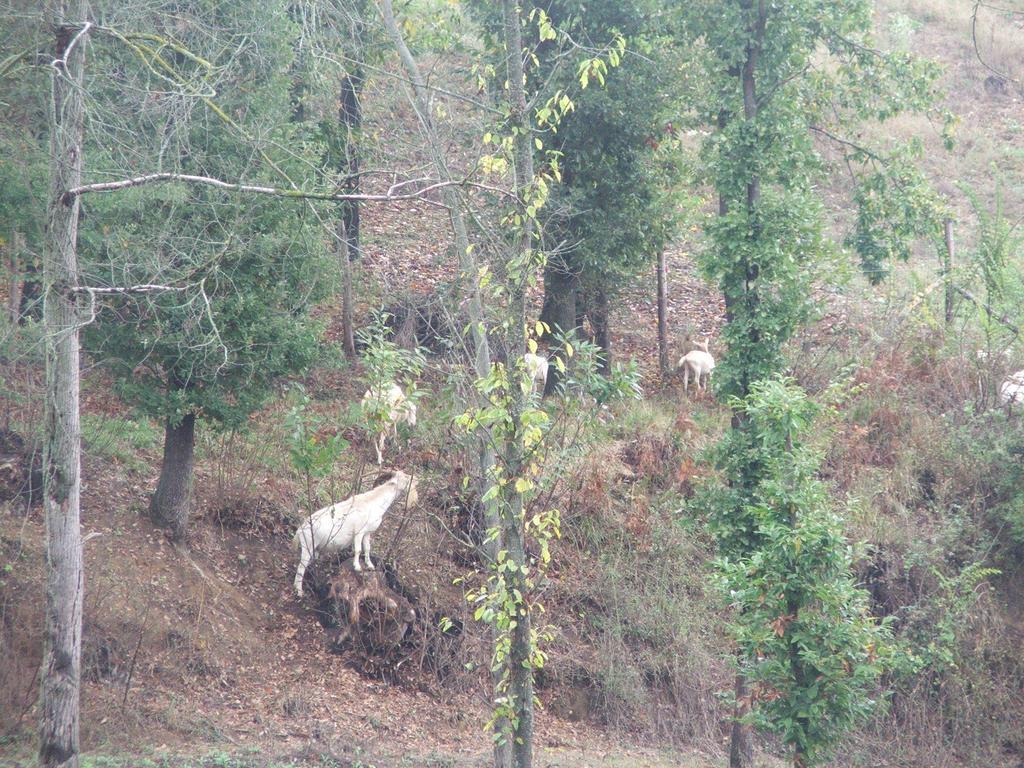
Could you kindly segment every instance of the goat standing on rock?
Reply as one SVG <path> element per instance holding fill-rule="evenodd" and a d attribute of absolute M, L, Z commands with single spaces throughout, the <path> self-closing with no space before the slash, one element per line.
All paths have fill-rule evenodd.
<path fill-rule="evenodd" d="M 381 430 L 375 441 L 375 446 L 378 466 L 382 464 L 382 453 L 385 441 L 390 432 L 397 432 L 397 424 L 403 422 L 412 427 L 416 425 L 416 405 L 412 400 L 408 399 L 399 385 L 393 383 L 379 390 L 371 387 L 363 396 L 362 405 L 364 413 L 373 416 L 373 421 L 381 422 Z"/>
<path fill-rule="evenodd" d="M 387 480 L 371 490 L 319 510 L 304 521 L 293 537 L 294 546 L 299 550 L 300 559 L 294 582 L 295 589 L 299 597 L 303 597 L 303 578 L 308 565 L 319 556 L 340 551 L 352 544 L 354 554 L 353 565 L 354 571 L 362 571 L 359 554 L 363 554 L 368 569 L 374 570 L 375 566 L 370 557 L 372 536 L 381 524 L 385 513 L 401 495 L 405 495 L 410 506 L 417 502 L 417 483 L 414 478 L 400 471 L 395 471 Z"/>
<path fill-rule="evenodd" d="M 704 384 L 703 389 L 706 391 L 711 374 L 715 367 L 714 357 L 708 352 L 709 336 L 702 342 L 693 342 L 699 349 L 688 352 L 680 358 L 676 369 L 683 368 L 684 380 L 684 391 L 688 391 L 689 375 L 693 373 L 697 391 L 701 390 L 701 379 L 704 378 Z"/>

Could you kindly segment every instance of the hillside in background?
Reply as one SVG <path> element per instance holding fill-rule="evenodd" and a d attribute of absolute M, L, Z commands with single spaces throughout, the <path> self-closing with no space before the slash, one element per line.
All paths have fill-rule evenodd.
<path fill-rule="evenodd" d="M 488 628 L 475 622 L 464 594 L 482 578 L 473 550 L 472 499 L 463 486 L 473 460 L 457 425 L 457 383 L 443 354 L 428 357 L 418 426 L 393 443 L 387 464 L 420 476 L 420 504 L 390 513 L 373 546 L 389 589 L 410 601 L 417 618 L 395 645 L 333 648 L 323 601 L 296 598 L 291 585 L 297 558 L 290 541 L 297 521 L 310 512 L 309 486 L 289 458 L 289 419 L 299 406 L 286 390 L 238 431 L 201 431 L 197 447 L 195 525 L 184 548 L 170 545 L 144 514 L 160 468 L 162 428 L 117 400 L 100 360 L 86 363 L 83 388 L 83 522 L 86 576 L 82 739 L 93 766 L 478 766 L 488 762 Z M 979 325 L 980 306 L 958 293 L 955 323 L 944 325 L 938 243 L 920 242 L 912 259 L 878 287 L 870 287 L 843 256 L 817 286 L 826 302 L 820 316 L 787 349 L 793 377 L 822 397 L 838 379 L 844 391 L 818 436 L 826 480 L 854 541 L 865 542 L 856 569 L 877 614 L 891 618 L 897 645 L 922 649 L 892 673 L 890 705 L 844 743 L 835 766 L 1024 766 L 1024 477 L 1021 421 L 993 407 L 1002 377 L 1024 366 L 1024 348 L 1009 327 L 1024 317 Z M 729 722 L 720 697 L 733 683 L 725 658 L 727 610 L 709 582 L 712 544 L 699 503 L 701 482 L 713 474 L 704 452 L 728 426 L 729 412 L 711 396 L 683 393 L 681 381 L 658 374 L 654 272 L 630 287 L 612 313 L 616 359 L 638 359 L 646 399 L 562 414 L 563 463 L 549 469 L 547 503 L 562 509 L 562 532 L 544 590 L 549 658 L 538 680 L 537 766 L 706 766 L 723 764 Z M 956 145 L 945 149 L 940 125 L 923 117 L 902 119 L 885 131 L 921 138 L 923 166 L 956 220 L 957 280 L 977 299 L 980 208 L 1018 224 L 1024 211 L 1024 25 L 983 9 L 975 27 L 980 64 L 971 38 L 972 4 L 966 0 L 882 0 L 876 20 L 881 42 L 940 61 L 947 108 L 959 118 Z M 39 505 L 0 501 L 0 766 L 27 766 L 32 753 L 43 618 L 43 521 Z M 411 202 L 363 209 L 363 255 L 355 269 L 358 326 L 378 307 L 422 306 L 454 279 L 450 225 L 444 209 Z M 303 415 L 327 437 L 340 434 L 352 442 L 319 490 L 333 500 L 370 487 L 376 475 L 372 443 L 350 416 L 366 388 L 366 370 L 338 353 L 300 380 L 310 398 Z M 32 446 L 41 426 L 43 375 L 36 327 L 6 328 L 0 360 L 0 434 L 5 460 L 18 433 Z M 692 255 L 703 245 L 700 231 L 690 231 L 669 248 L 669 310 L 673 358 L 721 328 L 725 304 L 698 272 Z M 365 95 L 367 130 L 410 168 L 425 164 L 414 113 L 391 78 L 372 76 Z M 850 222 L 848 190 L 839 176 L 833 187 L 821 190 L 839 239 Z M 468 117 L 446 140 L 455 164 L 471 162 Z M 332 298 L 315 313 L 332 345 L 340 338 L 339 310 Z M 466 87 L 466 72 L 440 61 L 432 74 L 457 91 Z M 762 753 L 777 754 L 778 744 L 766 738 Z"/>

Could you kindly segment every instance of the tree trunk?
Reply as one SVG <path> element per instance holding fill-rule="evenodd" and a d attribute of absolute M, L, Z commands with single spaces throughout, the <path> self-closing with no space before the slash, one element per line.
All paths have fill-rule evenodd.
<path fill-rule="evenodd" d="M 947 325 L 952 324 L 954 313 L 954 296 L 953 273 L 954 253 L 953 222 L 948 217 L 944 222 L 945 252 L 943 256 L 943 277 L 945 285 L 945 297 L 944 318 Z"/>
<path fill-rule="evenodd" d="M 745 768 L 753 765 L 753 740 L 751 727 L 740 720 L 749 713 L 751 700 L 748 682 L 745 676 L 741 670 L 735 677 L 735 696 L 736 702 L 731 737 L 729 762 L 730 768 Z"/>
<path fill-rule="evenodd" d="M 352 276 L 351 249 L 343 215 L 339 220 L 336 232 L 336 240 L 335 247 L 338 252 L 341 263 L 343 281 L 342 304 L 342 342 L 345 355 L 350 360 L 356 360 L 356 350 L 354 336 L 353 303 L 354 303 Z"/>
<path fill-rule="evenodd" d="M 346 128 L 344 182 L 343 189 L 346 194 L 359 194 L 361 189 L 360 170 L 360 148 L 359 144 L 362 118 L 360 97 L 365 81 L 365 76 L 361 67 L 357 65 L 354 70 L 341 78 L 339 97 L 339 119 Z M 360 238 L 360 207 L 358 199 L 344 203 L 342 214 L 347 235 L 348 249 L 350 260 L 357 260 L 361 257 Z"/>
<path fill-rule="evenodd" d="M 177 423 L 168 418 L 165 427 L 164 453 L 159 481 L 150 505 L 150 515 L 156 524 L 168 529 L 174 542 L 185 541 L 192 496 L 195 414 L 189 412 Z"/>
<path fill-rule="evenodd" d="M 22 256 L 25 246 L 24 238 L 20 232 L 14 232 L 6 249 L 5 268 L 9 276 L 7 306 L 10 322 L 13 328 L 20 323 L 22 297 L 25 280 L 24 273 L 24 264 Z"/>
<path fill-rule="evenodd" d="M 55 42 L 52 70 L 52 99 L 49 115 L 51 177 L 48 204 L 43 286 L 46 369 L 46 396 L 44 428 L 44 506 L 46 541 L 46 595 L 44 645 L 40 681 L 39 764 L 45 768 L 76 768 L 79 764 L 79 692 L 83 594 L 84 590 L 80 520 L 79 319 L 73 289 L 78 283 L 77 242 L 79 207 L 78 197 L 65 201 L 65 192 L 81 183 L 84 108 L 82 96 L 86 39 L 78 34 L 85 22 L 85 0 L 51 0 L 46 13 Z"/>
<path fill-rule="evenodd" d="M 505 545 L 510 561 L 516 566 L 503 571 L 508 594 L 520 594 L 518 615 L 511 636 L 507 665 L 509 682 L 508 693 L 512 708 L 512 759 L 514 768 L 531 768 L 534 724 L 533 679 L 531 623 L 528 592 L 524 572 L 525 565 L 524 496 L 512 483 L 507 486 L 511 493 L 501 511 L 504 517 Z M 520 10 L 516 0 L 503 0 L 503 19 L 507 77 L 509 125 L 513 133 L 514 178 L 517 203 L 522 224 L 516 236 L 513 258 L 528 269 L 533 242 L 533 229 L 526 208 L 534 178 L 532 138 L 527 109 Z M 523 475 L 526 456 L 521 420 L 526 407 L 526 399 L 521 387 L 513 385 L 510 389 L 509 417 L 516 429 L 504 449 L 505 466 L 509 477 L 519 477 Z M 509 357 L 518 360 L 526 352 L 525 333 L 526 283 L 524 275 L 515 277 L 510 295 L 512 312 Z"/>
<path fill-rule="evenodd" d="M 577 294 L 575 277 L 569 272 L 567 264 L 551 261 L 545 267 L 544 276 L 545 296 L 540 319 L 549 325 L 553 332 L 567 335 L 577 329 Z M 548 375 L 545 386 L 544 395 L 552 395 L 560 384 L 561 376 L 557 365 L 551 365 L 548 370 Z M 560 346 L 555 356 L 562 357 L 564 363 L 569 364 Z"/>
<path fill-rule="evenodd" d="M 587 316 L 594 333 L 594 343 L 601 349 L 599 370 L 601 374 L 606 376 L 611 373 L 612 351 L 612 342 L 610 332 L 610 307 L 607 294 L 603 288 L 595 288 L 587 294 Z"/>
<path fill-rule="evenodd" d="M 671 371 L 671 367 L 669 355 L 667 321 L 667 273 L 665 252 L 663 248 L 658 254 L 657 271 L 657 311 L 659 367 L 663 376 L 668 376 Z"/>
<path fill-rule="evenodd" d="M 764 0 L 744 0 L 742 7 L 747 14 L 750 25 L 745 60 L 739 75 L 743 98 L 743 118 L 752 125 L 758 117 L 758 102 L 756 84 L 756 73 L 767 20 Z M 730 745 L 730 768 L 753 768 L 753 727 L 741 721 L 751 707 L 749 687 L 741 668 L 736 678 L 736 707 Z M 742 266 L 745 281 L 741 313 L 748 318 L 754 318 L 759 300 L 758 285 L 759 269 L 757 264 L 748 260 Z M 760 235 L 756 217 L 761 195 L 760 176 L 754 171 L 747 182 L 745 203 L 751 227 L 750 238 L 756 240 Z M 739 396 L 744 397 L 749 393 L 752 382 L 746 367 L 741 375 Z M 752 324 L 747 326 L 751 345 L 756 346 L 760 341 L 759 330 Z M 743 429 L 743 417 L 735 412 L 732 419 L 732 430 Z M 736 310 L 727 305 L 731 323 Z M 724 213 L 728 205 L 720 200 L 720 212 Z"/>
<path fill-rule="evenodd" d="M 464 202 L 460 191 L 451 185 L 443 189 L 441 194 L 449 213 L 459 264 L 459 289 L 468 281 L 468 310 L 473 348 L 472 356 L 474 373 L 478 380 L 490 375 L 491 357 L 479 278 L 479 270 L 470 244 L 463 210 Z M 388 34 L 394 44 L 412 87 L 411 100 L 416 108 L 421 127 L 439 179 L 449 181 L 452 177 L 432 117 L 429 95 L 417 64 L 404 40 L 394 15 L 391 0 L 378 0 L 378 6 Z M 496 459 L 491 430 L 481 429 L 477 435 L 478 475 L 475 482 L 481 497 L 493 481 Z M 498 532 L 497 537 L 485 536 L 480 552 L 485 561 L 493 563 L 503 546 L 497 499 L 489 499 L 482 504 L 485 525 L 488 531 Z M 496 743 L 494 749 L 494 763 L 497 768 L 508 768 L 511 764 L 511 749 L 508 743 Z M 494 671 L 491 676 L 496 686 L 500 680 L 500 672 Z M 495 725 L 500 730 L 506 726 L 500 722 Z"/>

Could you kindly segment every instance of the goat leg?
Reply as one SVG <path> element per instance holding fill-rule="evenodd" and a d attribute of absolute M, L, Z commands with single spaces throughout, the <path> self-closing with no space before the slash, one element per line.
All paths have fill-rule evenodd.
<path fill-rule="evenodd" d="M 372 538 L 370 534 L 366 534 L 363 543 L 363 550 L 366 567 L 370 570 L 375 570 L 375 566 L 371 559 L 371 548 Z"/>
<path fill-rule="evenodd" d="M 361 531 L 354 536 L 353 549 L 354 554 L 353 561 L 353 567 L 355 571 L 361 571 L 362 569 L 360 562 L 360 555 L 362 550 L 364 534 Z"/>

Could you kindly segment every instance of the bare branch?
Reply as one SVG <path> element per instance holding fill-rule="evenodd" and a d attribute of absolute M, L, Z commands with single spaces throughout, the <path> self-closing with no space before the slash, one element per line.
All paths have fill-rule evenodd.
<path fill-rule="evenodd" d="M 54 59 L 50 64 L 59 72 L 66 71 L 69 56 L 75 46 L 83 35 L 87 33 L 92 26 L 92 22 L 86 21 L 82 27 L 65 48 L 63 55 L 58 59 Z"/>
<path fill-rule="evenodd" d="M 1004 72 L 999 71 L 988 63 L 984 58 L 981 53 L 977 37 L 977 30 L 978 14 L 980 9 L 984 8 L 998 12 L 1010 14 L 1017 14 L 1021 13 L 989 5 L 979 0 L 974 1 L 971 17 L 971 30 L 972 42 L 976 58 L 984 67 L 1001 79 L 1019 83 L 1017 79 Z"/>
<path fill-rule="evenodd" d="M 107 287 L 73 286 L 69 288 L 69 293 L 86 293 L 92 296 L 99 295 L 132 295 L 159 292 L 182 292 L 188 290 L 188 286 L 181 287 L 153 284 L 142 284 L 138 285 L 123 287 Z"/>
<path fill-rule="evenodd" d="M 87 193 L 120 190 L 157 182 L 174 182 L 191 183 L 211 186 L 229 191 L 267 195 L 302 200 L 389 202 L 408 200 L 418 200 L 441 207 L 445 206 L 426 197 L 428 193 L 449 187 L 467 186 L 507 195 L 511 194 L 508 190 L 463 180 L 452 180 L 435 182 L 412 192 L 400 192 L 396 191 L 415 182 L 421 182 L 427 179 L 416 179 L 393 184 L 385 194 L 353 194 L 309 191 L 229 182 L 211 177 L 186 174 L 163 172 L 116 181 L 95 183 L 76 187 L 65 192 L 63 198 L 64 205 L 69 205 L 75 198 Z"/>

